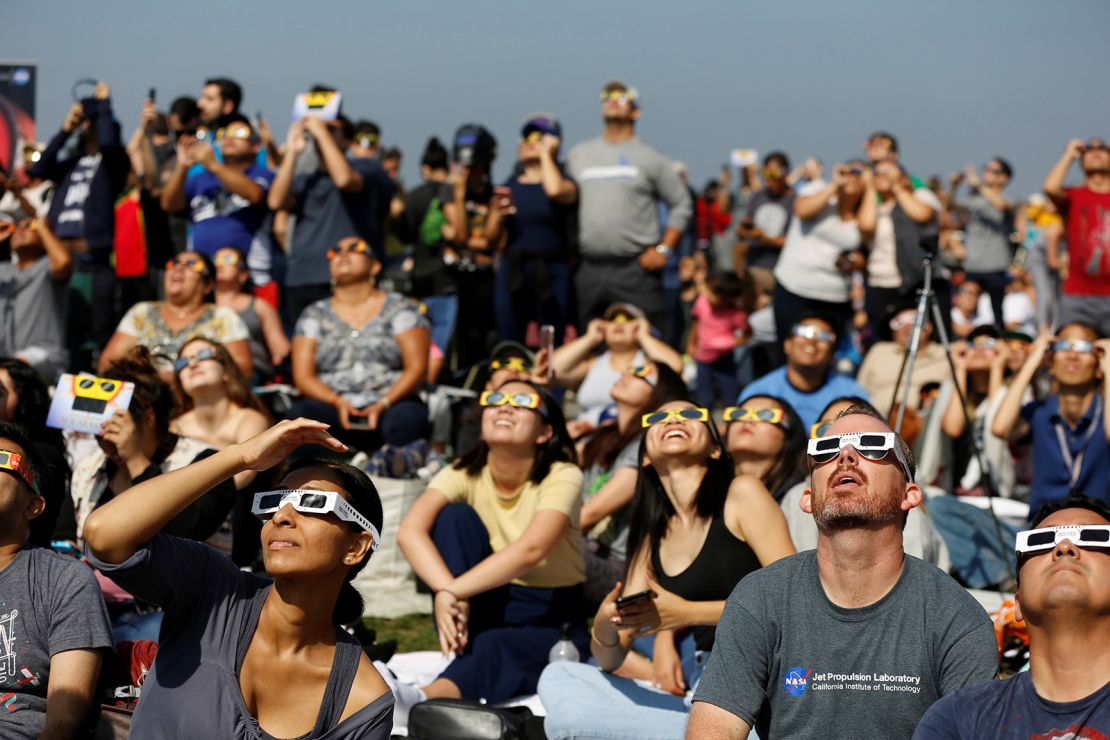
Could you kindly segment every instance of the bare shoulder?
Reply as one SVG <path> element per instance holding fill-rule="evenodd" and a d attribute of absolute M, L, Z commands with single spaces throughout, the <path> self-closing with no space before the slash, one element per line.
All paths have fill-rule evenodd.
<path fill-rule="evenodd" d="M 763 513 L 773 508 L 778 510 L 778 505 L 759 478 L 749 475 L 738 475 L 730 484 L 724 507 L 725 524 L 731 532 L 741 540 L 747 540 L 750 533 L 745 531 L 745 523 L 748 529 L 759 526 Z"/>
<path fill-rule="evenodd" d="M 340 720 L 352 715 L 390 691 L 388 686 L 368 657 L 363 653 L 360 657 L 358 669 Z"/>
<path fill-rule="evenodd" d="M 236 426 L 235 441 L 237 443 L 244 441 L 260 433 L 269 427 L 269 421 L 265 415 L 257 410 L 252 408 L 241 408 L 240 410 L 238 422 Z"/>
<path fill-rule="evenodd" d="M 171 421 L 170 428 L 171 432 L 180 436 L 196 436 L 199 430 L 200 431 L 195 419 L 195 414 L 193 410 L 189 410 L 184 413 L 175 419 Z"/>

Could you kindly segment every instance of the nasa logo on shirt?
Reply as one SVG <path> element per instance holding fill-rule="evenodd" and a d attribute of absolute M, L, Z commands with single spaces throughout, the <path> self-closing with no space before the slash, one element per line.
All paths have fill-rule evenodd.
<path fill-rule="evenodd" d="M 799 697 L 805 693 L 808 683 L 808 678 L 810 671 L 803 667 L 792 667 L 787 670 L 784 676 L 784 688 L 786 692 L 792 696 Z"/>

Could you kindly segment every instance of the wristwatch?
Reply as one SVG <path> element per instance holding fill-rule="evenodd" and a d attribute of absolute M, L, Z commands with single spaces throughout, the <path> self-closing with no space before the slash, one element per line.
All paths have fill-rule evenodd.
<path fill-rule="evenodd" d="M 654 248 L 657 253 L 669 258 L 673 252 L 672 248 L 664 243 L 660 243 Z"/>

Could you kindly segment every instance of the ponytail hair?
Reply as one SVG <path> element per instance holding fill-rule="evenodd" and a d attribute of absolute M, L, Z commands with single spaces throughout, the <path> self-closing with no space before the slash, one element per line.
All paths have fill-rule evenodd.
<path fill-rule="evenodd" d="M 365 472 L 331 455 L 311 455 L 299 459 L 289 465 L 283 474 L 282 479 L 297 470 L 308 468 L 323 468 L 337 478 L 342 489 L 341 494 L 348 503 L 371 522 L 382 533 L 384 513 L 380 497 L 372 482 Z M 368 551 L 362 560 L 350 567 L 338 594 L 332 615 L 333 624 L 342 626 L 357 621 L 363 616 L 364 600 L 351 583 L 369 561 L 373 551 Z M 353 531 L 362 531 L 359 525 L 349 522 L 342 522 Z"/>

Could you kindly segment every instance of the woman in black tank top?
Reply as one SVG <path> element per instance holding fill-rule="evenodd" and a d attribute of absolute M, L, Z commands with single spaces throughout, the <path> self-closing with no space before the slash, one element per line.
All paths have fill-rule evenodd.
<path fill-rule="evenodd" d="M 715 627 L 729 594 L 744 575 L 794 552 L 782 512 L 759 479 L 749 476 L 733 477 L 732 462 L 707 411 L 682 400 L 663 404 L 657 412 L 643 416 L 647 427 L 641 446 L 641 467 L 633 506 L 628 550 L 630 557 L 624 587 L 619 582 L 597 611 L 590 650 L 604 670 L 635 678 L 650 679 L 658 686 L 673 693 L 686 691 L 700 673 L 701 653 L 712 648 Z M 630 595 L 649 589 L 654 595 L 620 607 L 615 603 L 621 594 Z M 650 661 L 629 654 L 635 640 L 635 649 L 651 656 Z M 635 639 L 655 632 L 654 645 Z"/>

